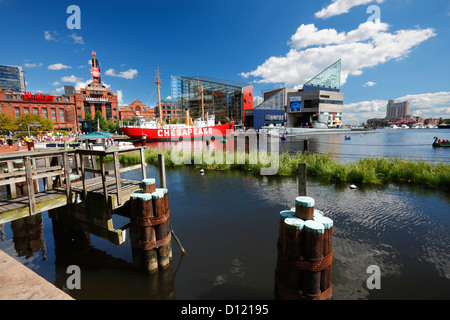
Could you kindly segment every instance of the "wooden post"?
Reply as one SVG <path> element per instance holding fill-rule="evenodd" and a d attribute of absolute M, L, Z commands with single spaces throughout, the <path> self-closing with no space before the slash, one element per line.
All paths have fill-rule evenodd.
<path fill-rule="evenodd" d="M 66 190 L 67 202 L 68 204 L 72 202 L 72 195 L 71 186 L 70 171 L 71 173 L 69 161 L 68 154 L 65 152 L 63 155 L 64 170 L 65 176 Z"/>
<path fill-rule="evenodd" d="M 158 154 L 159 171 L 160 181 L 160 186 L 161 188 L 165 188 L 167 187 L 166 184 L 165 165 L 164 154 Z"/>
<path fill-rule="evenodd" d="M 152 193 L 153 202 L 154 206 L 154 214 L 156 218 L 163 218 L 165 215 L 167 220 L 160 223 L 155 226 L 156 241 L 161 241 L 171 236 L 169 214 L 168 207 L 166 204 L 165 197 L 167 194 L 167 189 L 161 189 L 156 192 Z M 172 250 L 170 241 L 166 244 L 161 245 L 157 248 L 158 258 L 158 266 L 161 270 L 165 270 L 169 267 L 172 260 Z"/>
<path fill-rule="evenodd" d="M 157 251 L 153 248 L 149 248 L 149 244 L 156 241 L 156 237 L 154 227 L 145 222 L 154 217 L 153 212 L 154 212 L 152 199 L 152 195 L 147 193 L 133 193 L 130 198 L 131 205 L 130 220 L 130 237 L 132 249 L 133 264 L 139 269 L 151 274 L 158 272 Z"/>
<path fill-rule="evenodd" d="M 106 172 L 104 163 L 103 154 L 100 154 L 99 159 L 100 157 L 100 166 L 102 183 L 104 195 L 104 200 L 106 204 L 108 201 L 107 187 L 106 178 Z"/>
<path fill-rule="evenodd" d="M 12 181 L 9 185 L 10 190 L 9 190 L 11 198 L 15 198 L 17 197 L 17 193 L 16 184 L 14 181 L 14 177 L 11 177 L 13 178 L 8 179 Z M 7 163 L 8 173 L 13 173 L 14 171 L 14 166 L 12 161 L 8 161 Z"/>
<path fill-rule="evenodd" d="M 133 194 L 130 199 L 131 204 L 130 223 L 130 236 L 133 254 L 133 263 L 139 268 L 144 270 L 148 273 L 155 273 L 159 270 L 166 270 L 171 266 L 172 258 L 170 214 L 167 195 L 168 191 L 164 188 L 155 188 L 155 179 L 144 179 L 140 184 L 142 190 Z M 155 191 L 151 193 L 146 191 Z"/>
<path fill-rule="evenodd" d="M 302 254 L 304 260 L 314 260 L 323 258 L 323 242 L 324 228 L 322 224 L 316 221 L 312 220 L 305 221 L 304 230 L 305 232 L 302 244 Z M 300 287 L 302 294 L 307 296 L 314 297 L 321 293 L 320 286 L 320 279 L 321 271 L 312 271 L 306 270 L 302 272 L 302 278 L 300 283 Z"/>
<path fill-rule="evenodd" d="M 116 150 L 113 154 L 114 158 L 114 166 L 116 182 L 117 194 L 117 202 L 119 206 L 122 205 L 122 192 L 121 188 L 120 169 L 120 165 L 117 151 Z"/>
<path fill-rule="evenodd" d="M 319 222 L 323 224 L 324 228 L 323 247 L 322 251 L 324 256 L 332 254 L 332 238 L 333 220 L 327 217 L 320 215 L 315 215 L 314 220 Z M 321 271 L 320 290 L 323 292 L 331 287 L 331 264 Z"/>
<path fill-rule="evenodd" d="M 156 188 L 155 179 L 151 178 L 147 178 L 149 179 L 144 179 L 140 182 L 139 186 L 143 191 L 143 193 L 152 193 L 156 191 Z"/>
<path fill-rule="evenodd" d="M 34 193 L 33 178 L 32 174 L 31 161 L 29 156 L 28 156 L 24 158 L 27 185 L 28 189 L 29 207 L 30 215 L 32 215 L 36 214 L 36 206 Z"/>
<path fill-rule="evenodd" d="M 143 179 L 146 179 L 146 170 L 145 153 L 145 148 L 141 148 L 140 150 L 141 162 L 141 167 Z"/>
<path fill-rule="evenodd" d="M 87 195 L 86 180 L 85 163 L 84 164 L 85 159 L 82 153 L 80 155 L 81 174 L 82 178 L 83 191 L 82 189 L 83 195 L 83 199 L 86 200 Z"/>
<path fill-rule="evenodd" d="M 298 186 L 299 190 L 298 195 L 301 196 L 305 196 L 307 195 L 306 188 L 306 182 L 307 178 L 306 171 L 306 164 L 304 163 L 299 163 L 298 166 Z"/>
<path fill-rule="evenodd" d="M 314 199 L 307 197 L 296 197 L 296 208 L 280 212 L 280 217 L 277 264 L 275 272 L 275 294 L 277 298 L 288 300 L 320 300 L 331 299 L 332 287 L 331 283 L 332 243 L 331 236 L 333 221 L 325 216 L 318 210 L 314 210 Z"/>
<path fill-rule="evenodd" d="M 309 150 L 309 140 L 310 139 L 306 138 L 304 140 L 303 146 L 304 152 L 308 152 Z"/>
<path fill-rule="evenodd" d="M 305 220 L 313 220 L 314 218 L 314 205 L 315 203 L 313 198 L 309 197 L 300 196 L 295 199 L 296 206 L 295 207 L 295 215 L 299 218 Z"/>

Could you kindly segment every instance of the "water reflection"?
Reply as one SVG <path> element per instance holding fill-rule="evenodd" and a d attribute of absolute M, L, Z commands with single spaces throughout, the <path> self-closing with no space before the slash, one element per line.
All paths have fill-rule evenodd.
<path fill-rule="evenodd" d="M 232 170 L 224 172 L 207 171 L 203 176 L 192 166 L 166 169 L 168 187 L 170 194 L 171 223 L 189 254 L 184 258 L 175 246 L 173 250 L 173 265 L 169 268 L 170 272 L 154 277 L 133 271 L 129 238 L 119 247 L 83 231 L 59 225 L 44 213 L 41 222 L 36 220 L 42 231 L 45 255 L 27 242 L 25 255 L 17 258 L 42 276 L 79 299 L 273 299 L 273 274 L 276 262 L 279 212 L 293 207 L 298 188 L 296 178 L 257 176 Z M 450 195 L 442 191 L 405 184 L 361 185 L 354 191 L 345 183 L 325 183 L 308 178 L 307 193 L 316 200 L 317 208 L 334 220 L 333 240 L 334 260 L 332 269 L 333 299 L 450 299 L 449 217 Z M 82 290 L 70 290 L 66 289 L 67 267 L 73 264 L 79 265 L 82 273 Z M 3 237 L 0 248 L 13 256 L 18 252 L 15 247 L 13 224 L 8 222 L 1 230 Z M 380 290 L 369 290 L 365 284 L 369 275 L 366 271 L 369 265 L 379 265 L 382 274 Z M 142 174 L 138 170 L 124 173 L 123 178 L 139 180 Z M 147 177 L 155 177 L 158 186 L 159 182 L 157 167 L 148 166 Z M 337 152 L 345 154 L 350 146 L 341 141 Z M 316 139 L 331 139 L 329 136 Z M 384 136 L 375 134 L 371 138 Z"/>

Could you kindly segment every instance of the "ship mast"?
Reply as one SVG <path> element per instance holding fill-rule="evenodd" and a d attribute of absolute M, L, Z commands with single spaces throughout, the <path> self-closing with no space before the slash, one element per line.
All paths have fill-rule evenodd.
<path fill-rule="evenodd" d="M 202 116 L 202 120 L 204 117 L 204 88 L 199 84 L 199 80 L 198 78 L 198 83 L 199 91 L 201 95 L 201 102 Z"/>
<path fill-rule="evenodd" d="M 155 83 L 157 84 L 158 94 L 158 101 L 159 115 L 159 119 L 160 125 L 163 125 L 162 116 L 161 98 L 160 97 L 160 85 L 161 81 L 160 79 L 159 66 L 157 71 L 156 69 L 157 74 L 156 76 Z"/>

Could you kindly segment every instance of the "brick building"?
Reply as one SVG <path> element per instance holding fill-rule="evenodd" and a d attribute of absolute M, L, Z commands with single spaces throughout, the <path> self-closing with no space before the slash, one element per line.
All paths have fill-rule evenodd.
<path fill-rule="evenodd" d="M 38 115 L 52 121 L 54 130 L 76 131 L 75 105 L 74 96 L 70 96 L 51 94 L 33 94 L 25 92 L 15 92 L 9 89 L 3 90 L 0 85 L 0 112 L 15 119 L 27 113 Z"/>
<path fill-rule="evenodd" d="M 119 119 L 122 120 L 126 118 L 133 118 L 139 116 L 141 116 L 145 118 L 153 118 L 155 117 L 155 113 L 153 108 L 148 107 L 142 104 L 142 102 L 138 100 L 135 100 L 129 105 L 122 107 L 119 111 Z"/>

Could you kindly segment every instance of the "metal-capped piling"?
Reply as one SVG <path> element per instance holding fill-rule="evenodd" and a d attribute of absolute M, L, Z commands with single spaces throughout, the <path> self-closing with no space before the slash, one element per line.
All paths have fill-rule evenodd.
<path fill-rule="evenodd" d="M 313 198 L 301 196 L 295 199 L 295 207 L 290 210 L 280 211 L 280 218 L 278 244 L 278 255 L 275 273 L 275 296 L 280 299 L 287 300 L 322 300 L 331 299 L 332 294 L 331 269 L 333 252 L 332 247 L 332 233 L 333 223 L 332 219 L 325 217 L 321 211 L 314 209 L 315 202 Z"/>

